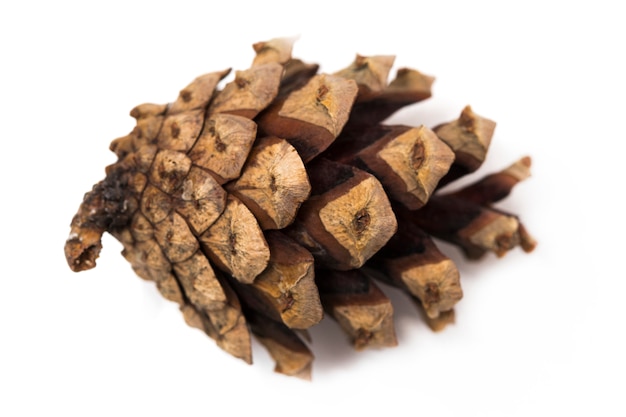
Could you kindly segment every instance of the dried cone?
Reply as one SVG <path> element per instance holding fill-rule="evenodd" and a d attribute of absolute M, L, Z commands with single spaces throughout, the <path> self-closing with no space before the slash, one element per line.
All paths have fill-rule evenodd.
<path fill-rule="evenodd" d="M 429 326 L 437 331 L 454 321 L 454 306 L 462 297 L 458 268 L 437 246 L 432 236 L 457 244 L 468 257 L 476 258 L 490 251 L 501 257 L 516 245 L 529 252 L 537 244 L 517 218 L 492 206 L 510 193 L 513 186 L 529 176 L 529 157 L 450 194 L 439 193 L 438 188 L 480 167 L 487 153 L 496 123 L 465 108 L 458 119 L 434 127 L 381 124 L 398 109 L 430 97 L 433 78 L 411 69 L 401 68 L 392 82 L 386 80 L 394 62 L 394 56 L 358 56 L 351 65 L 332 74 L 318 74 L 318 66 L 291 57 L 292 39 L 277 39 L 253 45 L 256 53 L 250 68 L 235 72 L 232 81 L 220 85 L 231 70 L 212 72 L 194 79 L 171 104 L 141 104 L 130 111 L 137 124 L 130 134 L 114 140 L 109 147 L 119 159 L 106 169 L 106 177 L 88 192 L 73 219 L 64 251 L 70 268 L 76 272 L 93 268 L 100 251 L 102 233 L 109 232 L 123 244 L 123 254 L 139 277 L 154 282 L 164 298 L 179 304 L 186 322 L 210 335 L 222 349 L 247 362 L 252 362 L 250 336 L 255 335 L 275 360 L 277 372 L 309 379 L 313 355 L 302 332 L 321 321 L 324 311 L 335 320 L 356 349 L 396 346 L 392 302 L 373 281 L 377 279 L 401 289 L 413 300 Z"/>

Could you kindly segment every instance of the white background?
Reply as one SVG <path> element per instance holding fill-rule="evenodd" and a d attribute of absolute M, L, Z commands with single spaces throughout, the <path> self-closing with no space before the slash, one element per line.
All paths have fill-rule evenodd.
<path fill-rule="evenodd" d="M 0 295 L 0 416 L 225 415 L 362 415 L 486 416 L 625 415 L 626 367 L 624 333 L 624 224 L 622 195 L 625 99 L 624 16 L 613 1 L 528 1 L 515 3 L 479 1 L 383 2 L 187 2 L 74 2 L 4 2 L 0 8 L 0 190 L 1 276 Z M 436 77 L 432 99 L 402 111 L 393 119 L 399 123 L 432 125 L 456 118 L 465 104 L 499 124 L 482 174 L 502 168 L 525 154 L 533 156 L 533 177 L 518 186 L 501 207 L 518 213 L 540 244 L 530 256 L 517 249 L 501 260 L 491 256 L 478 263 L 467 263 L 453 248 L 443 247 L 460 265 L 465 296 L 457 307 L 457 324 L 436 335 L 424 325 L 409 301 L 396 291 L 389 292 L 395 303 L 399 347 L 379 351 L 353 352 L 334 322 L 326 320 L 311 330 L 316 359 L 311 383 L 273 373 L 273 361 L 256 342 L 252 367 L 225 354 L 205 334 L 186 326 L 175 305 L 162 299 L 153 286 L 136 277 L 119 253 L 122 247 L 107 235 L 97 269 L 75 275 L 67 266 L 62 252 L 70 221 L 86 191 L 104 175 L 104 166 L 115 161 L 108 142 L 133 129 L 128 110 L 142 102 L 164 103 L 175 99 L 179 90 L 199 74 L 226 68 L 246 69 L 253 57 L 251 43 L 276 37 L 299 35 L 293 54 L 332 72 L 347 66 L 357 54 L 396 54 L 396 67 L 409 66 Z"/>

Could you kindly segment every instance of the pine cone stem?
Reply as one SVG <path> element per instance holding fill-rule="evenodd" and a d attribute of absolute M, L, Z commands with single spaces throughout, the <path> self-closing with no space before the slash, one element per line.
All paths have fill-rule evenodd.
<path fill-rule="evenodd" d="M 72 220 L 70 234 L 65 244 L 65 254 L 68 264 L 73 271 L 77 272 L 94 268 L 101 249 L 101 237 L 105 231 L 113 231 L 121 229 L 127 226 L 134 207 L 136 203 L 131 202 L 128 174 L 120 169 L 110 167 L 108 176 L 102 181 L 96 184 L 90 192 L 86 193 L 77 213 Z"/>

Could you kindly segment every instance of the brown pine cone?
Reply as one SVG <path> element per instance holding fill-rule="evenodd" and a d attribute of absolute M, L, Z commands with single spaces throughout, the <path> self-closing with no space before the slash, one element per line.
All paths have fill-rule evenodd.
<path fill-rule="evenodd" d="M 478 169 L 485 158 L 496 124 L 465 107 L 458 119 L 433 128 L 381 124 L 394 111 L 430 97 L 433 78 L 411 69 L 400 69 L 392 82 L 386 82 L 395 58 L 388 56 L 357 57 L 349 67 L 333 74 L 318 74 L 318 66 L 291 58 L 292 42 L 282 39 L 254 44 L 256 55 L 249 70 L 237 71 L 233 80 L 220 86 L 230 70 L 201 75 L 184 88 L 172 104 L 140 104 L 129 113 L 138 121 L 132 132 L 110 143 L 119 160 L 106 168 L 106 177 L 87 193 L 74 218 L 64 252 L 71 270 L 80 271 L 95 267 L 103 232 L 109 232 L 123 244 L 123 254 L 139 277 L 155 282 L 165 299 L 178 303 L 187 323 L 208 333 L 224 351 L 251 363 L 250 333 L 257 337 L 276 361 L 276 371 L 309 379 L 313 356 L 307 345 L 305 330 L 322 320 L 324 311 L 340 325 L 357 349 L 396 345 L 392 303 L 375 283 L 378 279 L 404 290 L 422 310 L 429 325 L 437 330 L 454 320 L 454 306 L 462 297 L 458 269 L 438 248 L 432 236 L 458 245 L 470 259 L 491 251 L 500 257 L 517 245 L 530 252 L 536 244 L 515 215 L 493 208 L 492 204 L 507 196 L 514 185 L 529 175 L 530 158 L 524 158 L 504 170 L 452 193 L 438 193 L 438 188 Z"/>

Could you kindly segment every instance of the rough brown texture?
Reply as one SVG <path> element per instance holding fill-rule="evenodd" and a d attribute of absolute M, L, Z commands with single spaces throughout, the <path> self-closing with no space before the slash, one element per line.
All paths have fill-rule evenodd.
<path fill-rule="evenodd" d="M 418 313 L 436 332 L 455 321 L 454 306 L 463 298 L 459 269 L 440 249 L 433 237 L 455 243 L 471 259 L 493 252 L 500 257 L 518 245 L 529 253 L 537 244 L 517 217 L 493 206 L 508 195 L 516 184 L 530 176 L 530 157 L 525 157 L 504 169 L 448 194 L 438 191 L 442 186 L 480 168 L 494 134 L 495 123 L 466 107 L 458 119 L 431 128 L 419 123 L 413 126 L 383 124 L 384 120 L 398 109 L 430 97 L 434 78 L 403 67 L 391 82 L 386 81 L 394 63 L 394 56 L 358 56 L 350 65 L 331 74 L 318 74 L 319 67 L 291 57 L 293 39 L 276 39 L 254 44 L 256 55 L 249 69 L 237 70 L 228 82 L 229 69 L 201 75 L 184 88 L 171 104 L 141 104 L 130 111 L 137 125 L 129 134 L 112 141 L 110 147 L 119 160 L 105 169 L 106 176 L 88 192 L 73 219 L 65 248 L 66 261 L 74 272 L 95 268 L 103 233 L 108 232 L 123 244 L 123 255 L 140 278 L 153 281 L 164 298 L 178 304 L 186 322 L 214 339 L 219 347 L 248 363 L 252 362 L 251 335 L 255 336 L 275 360 L 278 373 L 310 379 L 313 357 L 306 331 L 323 319 L 324 312 L 336 321 L 356 350 L 396 346 L 392 303 L 375 281 L 397 287 L 415 302 Z"/>

